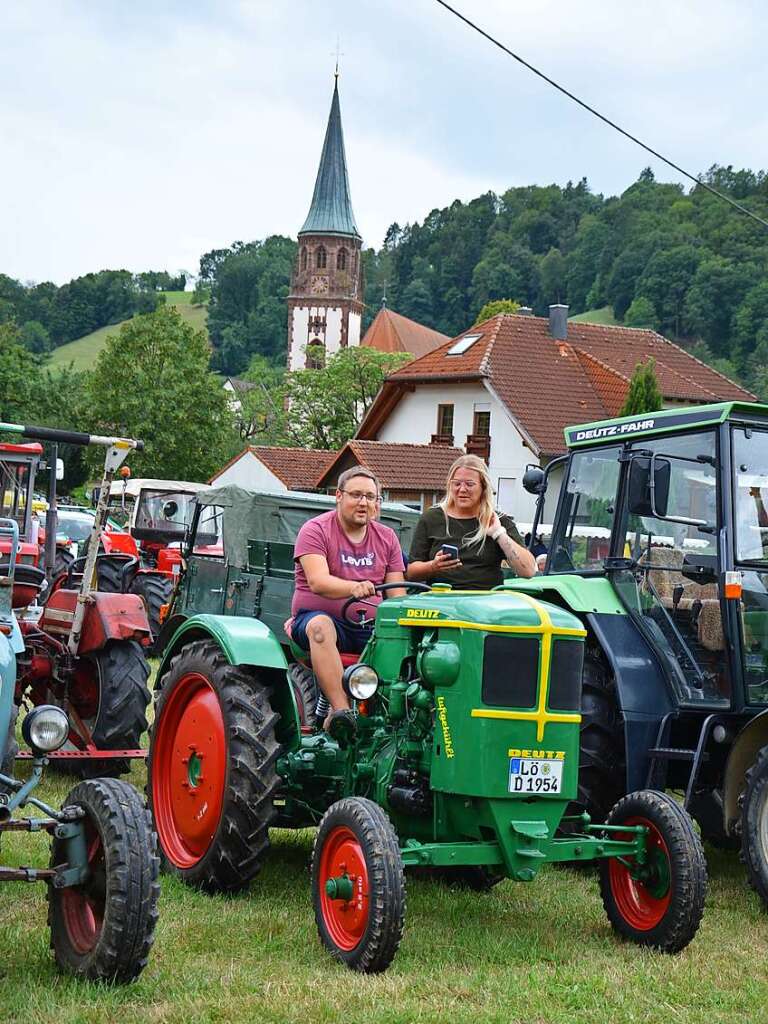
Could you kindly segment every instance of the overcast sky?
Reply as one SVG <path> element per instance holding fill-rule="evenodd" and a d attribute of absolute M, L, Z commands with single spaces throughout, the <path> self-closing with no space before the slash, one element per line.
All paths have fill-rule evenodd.
<path fill-rule="evenodd" d="M 477 36 L 430 0 L 4 0 L 0 4 L 0 196 L 0 271 L 18 279 L 62 283 L 76 275 L 105 268 L 192 270 L 206 250 L 277 233 L 295 236 L 308 210 L 331 98 L 337 34 L 341 51 L 340 96 L 354 211 L 366 245 L 379 246 L 389 223 L 421 220 L 431 209 L 515 185 L 588 179 L 595 192 L 621 193 L 649 162 L 660 179 L 674 180 L 675 175 Z M 766 39 L 768 4 L 761 0 L 454 0 L 456 6 L 567 87 L 697 174 L 715 163 L 768 168 Z"/>

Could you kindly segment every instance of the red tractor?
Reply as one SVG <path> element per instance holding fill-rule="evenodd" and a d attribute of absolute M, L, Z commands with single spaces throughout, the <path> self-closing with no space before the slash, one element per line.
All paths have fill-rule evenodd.
<path fill-rule="evenodd" d="M 51 429 L 0 423 L 0 431 L 55 442 L 104 445 L 107 449 L 102 495 L 94 516 L 88 554 L 75 560 L 67 570 L 49 583 L 39 565 L 39 547 L 31 514 L 34 479 L 42 451 L 40 444 L 0 444 L 0 477 L 3 481 L 2 516 L 17 521 L 22 540 L 13 584 L 12 601 L 20 630 L 16 645 L 17 675 L 14 703 L 16 712 L 23 701 L 32 705 L 55 704 L 66 710 L 71 728 L 66 747 L 52 756 L 83 776 L 118 775 L 128 770 L 128 758 L 144 755 L 138 748 L 147 725 L 146 711 L 150 698 L 147 683 L 149 668 L 143 649 L 152 639 L 143 603 L 137 596 L 96 592 L 94 585 L 99 546 L 107 516 L 107 497 L 110 481 L 131 449 L 142 447 L 142 442 Z M 25 617 L 24 610 L 40 599 L 43 603 L 42 614 Z M 8 545 L 0 546 L 0 559 L 10 557 Z"/>
<path fill-rule="evenodd" d="M 181 565 L 181 545 L 192 521 L 196 494 L 208 486 L 200 483 L 154 479 L 131 479 L 126 468 L 121 471 L 122 480 L 113 482 L 110 488 L 108 509 L 112 519 L 124 527 L 125 533 L 111 532 L 102 537 L 102 549 L 108 557 L 98 560 L 98 588 L 105 592 L 120 592 L 138 595 L 144 603 L 154 642 L 158 637 L 163 619 L 164 609 L 169 604 Z M 216 535 L 214 531 L 206 540 L 211 544 L 216 544 Z"/>

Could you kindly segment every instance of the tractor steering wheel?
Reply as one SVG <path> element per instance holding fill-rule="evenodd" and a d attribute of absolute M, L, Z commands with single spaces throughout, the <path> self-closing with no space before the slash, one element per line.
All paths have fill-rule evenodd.
<path fill-rule="evenodd" d="M 416 593 L 431 590 L 429 585 L 413 581 L 383 583 L 375 586 L 374 593 L 384 593 L 393 589 L 403 589 L 408 593 Z M 347 613 L 353 604 L 364 604 L 375 609 L 379 605 L 374 603 L 368 598 L 359 598 L 351 597 L 343 605 L 339 614 L 340 618 L 354 626 L 368 626 L 375 620 L 371 618 L 356 622 Z"/>

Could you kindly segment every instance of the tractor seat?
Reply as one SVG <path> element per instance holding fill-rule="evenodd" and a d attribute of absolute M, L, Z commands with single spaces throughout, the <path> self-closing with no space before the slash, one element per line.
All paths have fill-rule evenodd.
<path fill-rule="evenodd" d="M 40 569 L 34 566 L 22 563 L 16 563 L 12 594 L 12 608 L 17 609 L 25 608 L 35 600 L 45 582 L 45 573 Z M 10 567 L 8 562 L 2 562 L 0 566 L 0 580 L 7 579 Z"/>

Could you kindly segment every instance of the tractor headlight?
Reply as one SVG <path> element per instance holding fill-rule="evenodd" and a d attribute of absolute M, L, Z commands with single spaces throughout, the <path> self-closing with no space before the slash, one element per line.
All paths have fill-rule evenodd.
<path fill-rule="evenodd" d="M 32 709 L 24 720 L 22 727 L 22 734 L 27 744 L 35 751 L 47 753 L 59 749 L 66 741 L 69 734 L 69 722 L 66 713 L 59 707 L 52 705 L 42 705 Z"/>
<path fill-rule="evenodd" d="M 364 664 L 354 664 L 346 668 L 343 677 L 343 686 L 348 695 L 359 701 L 368 700 L 373 696 L 378 688 L 380 680 L 376 671 L 371 666 Z"/>

